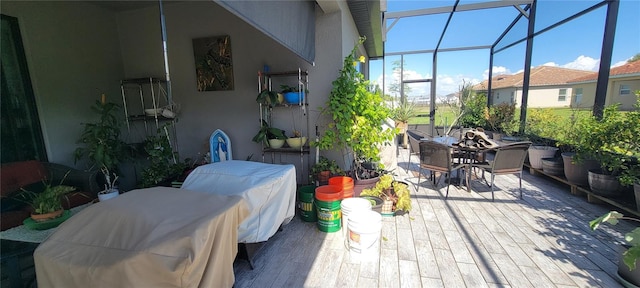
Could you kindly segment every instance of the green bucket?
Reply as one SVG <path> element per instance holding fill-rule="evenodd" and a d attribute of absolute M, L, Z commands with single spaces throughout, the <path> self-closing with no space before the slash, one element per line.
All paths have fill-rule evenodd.
<path fill-rule="evenodd" d="M 315 204 L 317 209 L 317 219 L 318 217 L 317 225 L 318 229 L 323 232 L 336 232 L 340 230 L 342 221 L 341 208 L 342 192 L 340 187 L 329 185 L 316 187 L 316 200 Z"/>
<path fill-rule="evenodd" d="M 300 217 L 303 221 L 308 222 L 317 222 L 316 209 L 314 199 L 315 186 L 303 186 L 298 189 L 298 206 L 300 213 Z"/>

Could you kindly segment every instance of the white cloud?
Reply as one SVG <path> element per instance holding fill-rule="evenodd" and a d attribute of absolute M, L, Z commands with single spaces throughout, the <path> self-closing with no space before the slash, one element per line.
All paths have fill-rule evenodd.
<path fill-rule="evenodd" d="M 612 68 L 616 67 L 621 66 L 627 63 L 627 62 L 630 58 L 629 59 L 621 61 L 615 63 L 610 67 Z"/>
<path fill-rule="evenodd" d="M 510 74 L 510 70 L 507 68 L 503 66 L 493 66 L 492 70 L 493 76 L 501 75 L 506 74 Z M 484 72 L 483 70 L 483 78 L 484 80 L 488 79 L 489 70 L 487 68 Z"/>
<path fill-rule="evenodd" d="M 436 88 L 436 93 L 438 96 L 442 96 L 457 92 L 459 90 L 459 86 L 464 82 L 469 83 L 476 84 L 480 82 L 480 80 L 462 75 L 453 75 L 439 74 L 437 79 Z M 410 98 L 417 97 L 428 97 L 431 93 L 431 83 L 413 83 L 409 85 L 411 91 L 405 94 Z M 400 96 L 395 92 L 391 93 L 389 89 L 392 83 L 398 83 L 399 79 L 399 73 L 393 73 L 391 74 L 387 74 L 385 85 L 385 92 L 390 95 Z M 410 70 L 405 70 L 403 80 L 430 79 L 431 75 L 427 74 L 423 75 L 416 71 Z M 381 86 L 380 84 L 383 80 L 380 74 L 377 79 L 372 79 L 372 82 L 376 83 Z"/>
<path fill-rule="evenodd" d="M 573 61 L 566 64 L 562 65 L 562 67 L 566 68 L 582 70 L 594 71 L 598 71 L 599 66 L 600 59 L 595 59 L 588 56 L 581 55 Z"/>
<path fill-rule="evenodd" d="M 559 65 L 554 62 L 548 62 L 541 65 L 542 66 L 547 66 L 556 67 Z"/>

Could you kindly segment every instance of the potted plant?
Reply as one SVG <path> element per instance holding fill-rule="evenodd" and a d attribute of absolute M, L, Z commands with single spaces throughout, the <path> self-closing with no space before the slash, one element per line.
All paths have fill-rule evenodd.
<path fill-rule="evenodd" d="M 380 179 L 373 188 L 367 189 L 363 189 L 359 196 L 373 196 L 381 198 L 384 202 L 382 208 L 382 214 L 389 216 L 394 215 L 400 210 L 407 212 L 411 210 L 411 205 L 410 194 L 407 183 L 396 181 L 393 178 L 391 174 L 387 174 L 380 176 Z"/>
<path fill-rule="evenodd" d="M 392 119 L 394 119 L 396 126 L 399 130 L 402 135 L 402 144 L 404 148 L 407 148 L 408 138 L 406 134 L 409 119 L 415 117 L 416 113 L 415 104 L 411 102 L 405 101 L 397 107 L 392 110 Z"/>
<path fill-rule="evenodd" d="M 75 149 L 74 157 L 75 162 L 86 157 L 89 166 L 88 170 L 99 169 L 105 168 L 109 171 L 118 171 L 118 164 L 128 159 L 127 146 L 120 138 L 121 121 L 116 115 L 120 106 L 114 103 L 106 102 L 106 97 L 103 96 L 101 100 L 96 100 L 95 104 L 90 109 L 99 115 L 99 119 L 95 122 L 83 123 L 84 129 L 77 142 L 83 146 Z M 103 177 L 98 177 L 99 183 L 104 179 L 108 175 L 103 175 Z"/>
<path fill-rule="evenodd" d="M 76 188 L 71 186 L 61 185 L 68 174 L 67 172 L 58 185 L 52 185 L 52 183 L 46 183 L 43 179 L 44 189 L 39 193 L 23 189 L 16 197 L 17 200 L 24 202 L 31 206 L 32 210 L 31 215 L 31 219 L 36 222 L 42 222 L 54 219 L 63 216 L 62 196 L 74 191 Z"/>
<path fill-rule="evenodd" d="M 257 95 L 256 100 L 256 102 L 264 105 L 268 107 L 272 107 L 277 104 L 281 104 L 284 101 L 282 95 L 274 91 L 272 91 L 268 89 L 264 89 Z"/>
<path fill-rule="evenodd" d="M 118 177 L 114 172 L 109 171 L 107 167 L 103 166 L 101 170 L 102 174 L 105 178 L 104 190 L 103 190 L 98 193 L 98 197 L 99 201 L 105 201 L 116 197 L 119 195 L 119 191 L 116 185 Z M 113 176 L 113 180 L 111 180 L 112 178 Z"/>
<path fill-rule="evenodd" d="M 517 122 L 514 118 L 515 114 L 515 103 L 502 103 L 489 107 L 485 107 L 484 112 L 484 116 L 485 120 L 489 127 L 492 131 L 492 135 L 494 140 L 500 140 L 506 134 L 510 134 L 514 132 Z"/>
<path fill-rule="evenodd" d="M 141 188 L 150 187 L 158 185 L 165 186 L 170 186 L 171 182 L 182 174 L 188 166 L 188 164 L 179 161 L 178 153 L 174 152 L 169 141 L 168 133 L 165 126 L 171 124 L 169 123 L 164 126 L 159 128 L 156 135 L 148 136 L 144 144 L 144 149 L 148 156 L 149 164 L 142 172 L 142 177 Z M 189 162 L 188 158 L 185 162 Z"/>
<path fill-rule="evenodd" d="M 636 286 L 640 286 L 640 269 L 637 268 L 637 260 L 640 256 L 640 227 L 637 227 L 630 232 L 626 233 L 624 238 L 627 243 L 620 256 L 620 259 L 618 267 L 618 275 L 626 281 Z M 590 228 L 595 231 L 602 223 L 608 223 L 615 226 L 620 220 L 628 220 L 638 222 L 640 222 L 637 218 L 627 217 L 620 213 L 615 211 L 611 211 L 589 222 Z"/>
<path fill-rule="evenodd" d="M 592 192 L 607 196 L 616 197 L 621 195 L 619 178 L 623 175 L 630 176 L 636 173 L 634 169 L 637 157 L 640 156 L 640 144 L 637 139 L 640 134 L 640 96 L 634 110 L 625 112 L 618 111 L 618 104 L 608 106 L 604 109 L 602 119 L 597 119 L 593 116 L 582 122 L 577 131 L 583 136 L 577 137 L 581 140 L 579 144 L 582 150 L 575 156 L 582 157 L 592 157 L 600 163 L 601 169 L 589 169 L 589 185 Z M 628 178 L 624 178 L 626 184 L 630 184 Z"/>
<path fill-rule="evenodd" d="M 383 127 L 383 123 L 391 116 L 391 109 L 387 107 L 379 91 L 375 93 L 371 91 L 369 83 L 356 68 L 358 60 L 364 63 L 364 56 L 356 57 L 357 47 L 364 42 L 366 38 L 362 37 L 351 52 L 344 60 L 343 66 L 336 80 L 332 81 L 333 86 L 327 103 L 323 110 L 323 114 L 329 115 L 333 122 L 329 123 L 317 141 L 311 144 L 322 150 L 329 150 L 339 147 L 347 150 L 347 154 L 354 158 L 350 173 L 354 180 L 354 194 L 358 194 L 357 189 L 360 180 L 378 177 L 379 165 L 367 165 L 380 161 L 380 147 L 391 140 L 397 133 L 397 129 Z"/>
<path fill-rule="evenodd" d="M 282 84 L 281 86 L 280 84 L 281 92 L 284 96 L 284 100 L 288 103 L 293 104 L 305 103 L 304 102 L 305 93 L 301 93 L 300 88 L 297 86 L 291 86 L 284 84 Z M 304 92 L 309 92 L 305 90 Z"/>
<path fill-rule="evenodd" d="M 302 147 L 306 142 L 307 141 L 307 137 L 301 136 L 300 132 L 294 129 L 293 132 L 293 136 L 291 137 L 286 138 L 286 143 L 287 143 L 289 147 L 298 149 Z"/>
<path fill-rule="evenodd" d="M 253 137 L 252 141 L 258 143 L 263 143 L 266 147 L 275 148 L 281 148 L 288 137 L 285 134 L 283 130 L 276 128 L 268 126 L 270 125 L 264 120 L 262 120 L 261 127 L 257 134 Z"/>
<path fill-rule="evenodd" d="M 311 168 L 311 172 L 310 177 L 312 182 L 318 181 L 317 185 L 326 185 L 330 177 L 336 175 L 343 175 L 344 171 L 339 167 L 335 160 L 330 160 L 324 156 L 320 156 L 318 162 L 314 164 Z"/>

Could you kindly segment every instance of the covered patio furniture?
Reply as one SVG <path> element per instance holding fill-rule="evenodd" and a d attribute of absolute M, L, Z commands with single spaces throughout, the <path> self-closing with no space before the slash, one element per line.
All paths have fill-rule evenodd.
<path fill-rule="evenodd" d="M 155 187 L 130 191 L 112 199 L 89 206 L 65 222 L 35 250 L 34 257 L 38 286 L 43 287 L 232 287 L 234 283 L 233 262 L 237 253 L 237 228 L 249 213 L 246 203 L 242 197 L 207 194 L 167 187 Z"/>
<path fill-rule="evenodd" d="M 520 197 L 522 200 L 522 174 L 524 161 L 531 143 L 531 142 L 526 141 L 524 142 L 519 142 L 508 144 L 495 148 L 495 155 L 493 160 L 479 163 L 471 163 L 472 168 L 476 167 L 483 170 L 482 176 L 485 181 L 491 187 L 492 201 L 494 201 L 494 179 L 496 175 L 518 174 L 519 180 L 519 187 Z M 487 182 L 484 176 L 485 171 L 491 173 L 491 183 Z M 468 184 L 470 179 L 466 179 Z"/>
<path fill-rule="evenodd" d="M 450 147 L 448 145 L 428 140 L 419 143 L 420 159 L 420 169 L 419 173 L 418 186 L 420 185 L 422 170 L 426 169 L 430 170 L 430 181 L 431 179 L 435 188 L 439 181 L 436 181 L 435 172 L 439 172 L 441 173 L 446 175 L 446 182 L 447 188 L 445 198 L 448 198 L 449 186 L 451 183 L 451 176 L 452 172 L 464 167 L 464 163 L 454 163 Z"/>

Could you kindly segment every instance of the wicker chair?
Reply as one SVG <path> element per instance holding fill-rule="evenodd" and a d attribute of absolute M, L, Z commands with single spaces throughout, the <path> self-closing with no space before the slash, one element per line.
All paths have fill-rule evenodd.
<path fill-rule="evenodd" d="M 408 171 L 411 163 L 411 156 L 414 155 L 419 155 L 419 144 L 423 139 L 427 139 L 431 136 L 419 130 L 410 129 L 412 130 L 407 130 L 407 132 L 409 143 L 409 151 L 410 149 L 409 160 L 407 166 L 405 170 Z"/>
<path fill-rule="evenodd" d="M 471 164 L 471 168 L 476 167 L 483 170 L 482 176 L 485 181 L 491 187 L 492 201 L 494 201 L 494 179 L 496 175 L 518 174 L 519 180 L 519 187 L 520 197 L 522 200 L 522 174 L 524 161 L 531 143 L 532 142 L 518 142 L 501 146 L 495 149 L 495 155 L 492 161 L 487 161 L 480 163 L 475 163 Z M 485 171 L 491 173 L 491 182 L 489 183 L 484 176 Z"/>
<path fill-rule="evenodd" d="M 419 143 L 420 159 L 420 167 L 418 185 L 419 187 L 421 180 L 422 170 L 426 169 L 430 170 L 430 181 L 431 179 L 435 188 L 439 181 L 436 181 L 435 172 L 440 172 L 442 178 L 442 175 L 446 175 L 446 180 L 447 188 L 445 198 L 449 197 L 448 196 L 451 179 L 451 173 L 456 170 L 457 170 L 466 166 L 462 163 L 454 163 L 452 157 L 450 147 L 444 144 L 433 141 L 423 141 Z"/>

